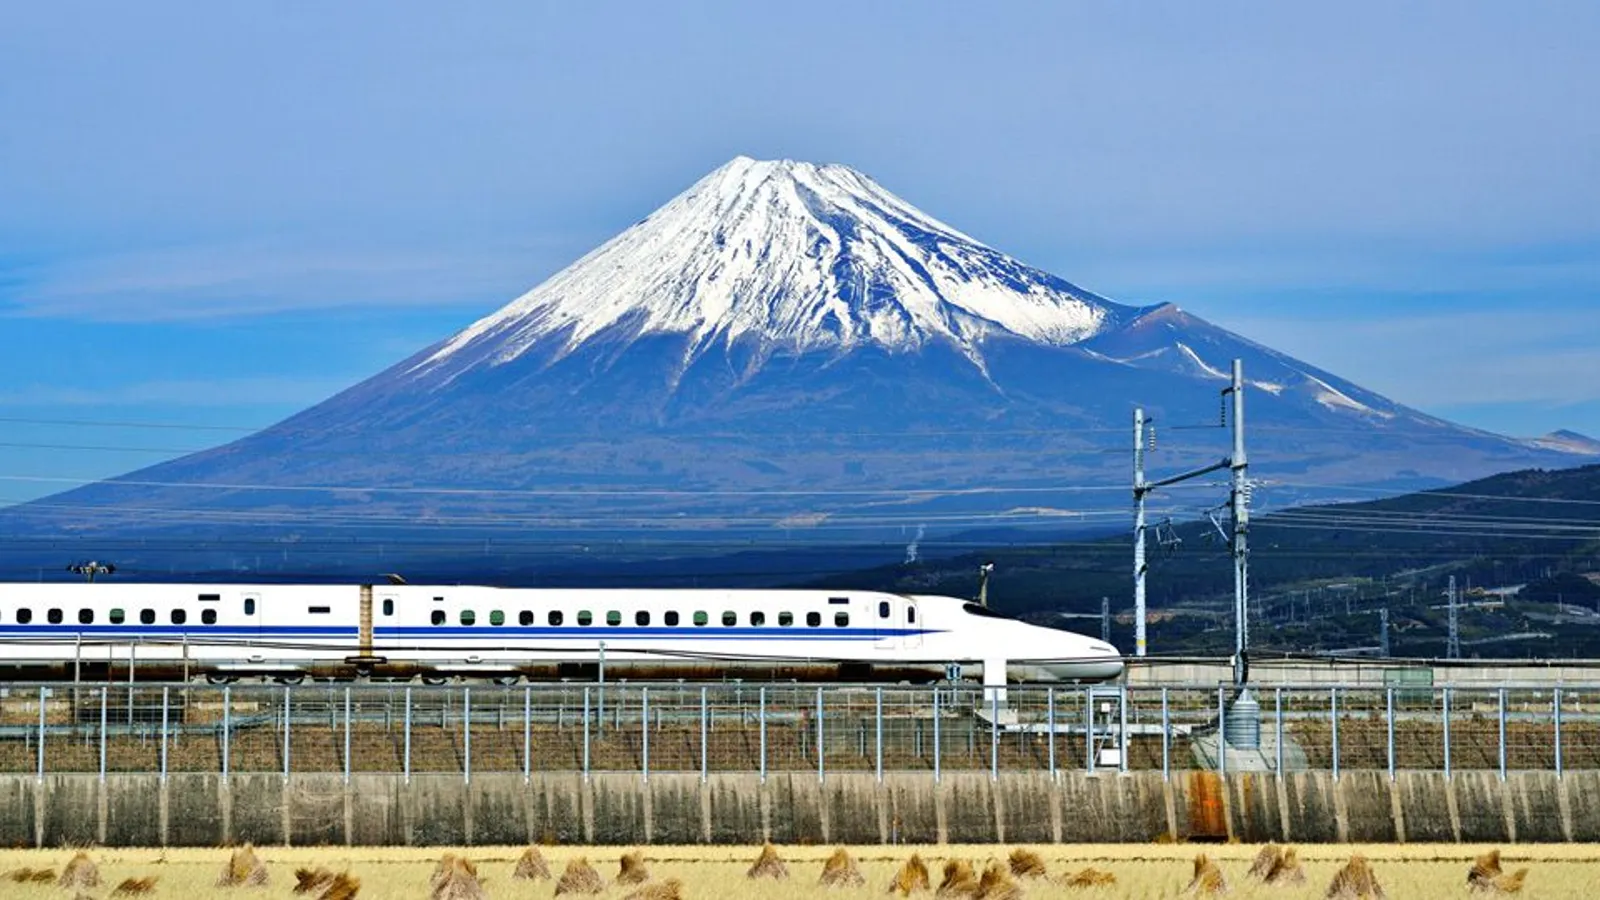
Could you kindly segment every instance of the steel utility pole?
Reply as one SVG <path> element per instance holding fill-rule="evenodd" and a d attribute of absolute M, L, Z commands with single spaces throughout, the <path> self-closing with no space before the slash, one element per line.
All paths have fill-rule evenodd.
<path fill-rule="evenodd" d="M 1144 482 L 1145 429 L 1146 421 L 1143 407 L 1134 409 L 1134 466 L 1135 540 L 1134 554 L 1135 656 L 1142 658 L 1147 654 L 1146 573 L 1147 569 L 1145 540 L 1146 522 L 1145 499 L 1148 492 Z"/>
<path fill-rule="evenodd" d="M 1102 596 L 1101 625 L 1102 641 L 1109 644 L 1111 640 L 1111 623 L 1109 598 Z"/>
<path fill-rule="evenodd" d="M 1227 392 L 1233 402 L 1232 430 L 1233 444 L 1230 466 L 1232 477 L 1232 507 L 1234 532 L 1233 551 L 1235 582 L 1235 612 L 1236 624 L 1235 647 L 1235 683 L 1242 686 L 1247 681 L 1248 671 L 1246 656 L 1248 645 L 1248 563 L 1249 487 L 1247 475 L 1248 463 L 1245 446 L 1244 419 L 1244 383 L 1241 360 L 1234 359 L 1232 369 L 1232 380 Z"/>
<path fill-rule="evenodd" d="M 1380 654 L 1382 658 L 1387 659 L 1392 658 L 1390 638 L 1390 630 L 1389 609 L 1385 607 L 1379 609 L 1380 623 Z"/>

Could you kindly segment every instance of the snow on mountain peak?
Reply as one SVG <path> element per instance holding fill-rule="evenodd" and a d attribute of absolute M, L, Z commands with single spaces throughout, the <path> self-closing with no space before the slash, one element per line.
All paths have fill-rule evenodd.
<path fill-rule="evenodd" d="M 1074 344 L 1104 330 L 1128 310 L 1051 275 L 1024 265 L 925 214 L 850 167 L 791 161 L 758 161 L 741 155 L 714 171 L 656 211 L 503 308 L 457 334 L 415 367 L 424 370 L 461 355 L 457 362 L 502 364 L 553 338 L 562 341 L 562 355 L 600 336 L 628 340 L 651 334 L 687 334 L 691 357 L 716 344 L 755 338 L 762 346 L 802 351 L 875 344 L 900 352 L 937 340 L 949 341 L 981 366 L 980 344 L 990 335 L 1007 334 L 1050 345 Z"/>

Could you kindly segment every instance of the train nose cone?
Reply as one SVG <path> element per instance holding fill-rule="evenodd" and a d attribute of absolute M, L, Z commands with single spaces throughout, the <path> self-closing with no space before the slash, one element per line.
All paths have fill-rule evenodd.
<path fill-rule="evenodd" d="M 1044 666 L 1055 677 L 1064 681 L 1104 681 L 1119 677 L 1124 669 L 1123 659 L 1114 646 L 1097 641 L 1089 643 L 1078 658 Z"/>

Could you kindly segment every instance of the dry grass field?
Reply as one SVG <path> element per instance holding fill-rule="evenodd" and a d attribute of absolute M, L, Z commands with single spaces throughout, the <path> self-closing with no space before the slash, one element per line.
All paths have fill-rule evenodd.
<path fill-rule="evenodd" d="M 1491 848 L 1420 846 L 1298 846 L 1298 858 L 1306 877 L 1303 883 L 1268 885 L 1249 874 L 1260 846 L 1125 845 L 1121 846 L 1043 846 L 1027 848 L 1042 860 L 1047 877 L 1016 879 L 1017 894 L 993 887 L 988 897 L 1091 900 L 1151 900 L 1184 896 L 1200 852 L 1216 861 L 1228 885 L 1228 899 L 1320 900 L 1352 854 L 1363 854 L 1388 900 L 1432 900 L 1495 896 L 1494 891 L 1473 893 L 1467 881 L 1475 856 Z M 266 848 L 255 850 L 270 877 L 267 887 L 217 887 L 217 881 L 231 859 L 228 850 L 178 849 L 166 850 L 112 849 L 87 851 L 98 870 L 98 886 L 69 888 L 52 881 L 13 881 L 12 874 L 26 869 L 60 875 L 74 857 L 71 851 L 0 850 L 0 897 L 19 900 L 70 900 L 77 897 L 143 896 L 173 898 L 319 898 L 318 891 L 294 894 L 296 868 L 324 868 L 360 879 L 358 897 L 376 900 L 436 897 L 429 884 L 444 850 L 399 848 Z M 585 856 L 607 883 L 602 897 L 621 900 L 643 889 L 642 897 L 671 900 L 671 892 L 660 887 L 669 879 L 677 880 L 683 900 L 795 900 L 830 897 L 884 898 L 901 864 L 915 852 L 926 861 L 936 890 L 947 860 L 968 860 L 979 876 L 991 862 L 1005 865 L 1014 847 L 849 847 L 864 884 L 826 889 L 818 883 L 833 847 L 778 847 L 790 877 L 786 881 L 754 880 L 745 877 L 761 848 L 675 847 L 642 848 L 648 882 L 617 885 L 620 859 L 630 848 L 541 847 L 540 851 L 557 880 L 568 862 Z M 1504 870 L 1530 869 L 1518 896 L 1538 900 L 1600 896 L 1600 846 L 1509 846 L 1502 849 Z M 464 852 L 482 889 L 480 893 L 454 882 L 442 885 L 439 897 L 551 898 L 556 880 L 514 880 L 512 876 L 524 848 L 477 847 Z M 1064 878 L 1089 868 L 1115 876 L 1114 885 L 1070 888 Z M 119 883 L 156 877 L 150 893 L 116 893 Z"/>

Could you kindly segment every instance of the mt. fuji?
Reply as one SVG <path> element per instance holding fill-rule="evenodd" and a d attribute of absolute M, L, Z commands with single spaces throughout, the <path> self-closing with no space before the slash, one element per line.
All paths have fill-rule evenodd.
<path fill-rule="evenodd" d="M 1330 490 L 1427 487 L 1519 467 L 1578 465 L 1589 444 L 1526 442 L 1453 425 L 1413 410 L 1167 305 L 1123 306 L 1007 256 L 929 216 L 848 167 L 738 157 L 662 207 L 505 307 L 309 410 L 242 440 L 11 510 L 0 518 L 0 532 L 84 536 L 247 533 L 298 542 L 332 534 L 516 534 L 636 536 L 711 532 L 745 536 L 835 533 L 891 539 L 911 529 L 1072 522 L 1118 523 L 1129 498 L 1132 408 L 1146 406 L 1162 434 L 1152 471 L 1212 461 L 1227 450 L 1217 414 L 1231 359 L 1242 357 L 1247 375 L 1252 472 L 1264 502 L 1285 503 Z M 1208 496 L 1174 500 L 1174 515 L 1216 503 Z"/>

